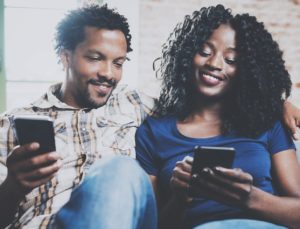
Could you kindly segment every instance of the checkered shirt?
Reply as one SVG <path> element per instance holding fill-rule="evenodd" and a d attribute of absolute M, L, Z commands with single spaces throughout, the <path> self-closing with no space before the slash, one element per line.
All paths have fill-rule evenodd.
<path fill-rule="evenodd" d="M 97 109 L 79 109 L 71 107 L 57 99 L 55 95 L 58 90 L 60 90 L 61 84 L 52 85 L 45 95 L 35 102 L 26 107 L 20 108 L 4 114 L 0 115 L 0 185 L 7 176 L 6 159 L 9 153 L 18 144 L 13 132 L 10 120 L 10 116 L 18 114 L 27 114 L 46 115 L 52 117 L 54 122 L 56 150 L 62 159 L 63 165 L 60 169 L 55 177 L 45 184 L 36 188 L 26 195 L 20 204 L 14 220 L 7 228 L 47 228 L 53 224 L 54 214 L 69 200 L 72 190 L 81 183 L 89 167 L 97 160 L 105 155 L 114 154 L 120 154 L 129 156 L 135 158 L 135 142 L 134 138 L 137 127 L 143 122 L 147 115 L 151 114 L 154 103 L 153 99 L 141 93 L 136 90 L 132 90 L 125 85 L 118 85 L 105 105 Z"/>

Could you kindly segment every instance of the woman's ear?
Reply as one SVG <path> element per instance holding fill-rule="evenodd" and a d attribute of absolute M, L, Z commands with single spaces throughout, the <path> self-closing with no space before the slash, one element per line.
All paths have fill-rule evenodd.
<path fill-rule="evenodd" d="M 60 58 L 61 62 L 63 65 L 63 69 L 65 70 L 69 68 L 70 64 L 70 60 L 71 54 L 69 50 L 63 49 L 60 54 Z"/>

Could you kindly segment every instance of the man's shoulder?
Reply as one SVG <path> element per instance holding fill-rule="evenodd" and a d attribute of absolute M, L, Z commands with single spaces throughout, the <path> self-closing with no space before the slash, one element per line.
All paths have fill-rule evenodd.
<path fill-rule="evenodd" d="M 135 95 L 140 97 L 147 96 L 153 99 L 152 97 L 147 95 L 143 92 L 140 90 L 136 88 L 134 88 L 126 84 L 119 84 L 115 89 L 112 94 L 112 97 L 121 97 L 123 96 L 128 97 L 130 95 Z"/>
<path fill-rule="evenodd" d="M 32 114 L 33 112 L 33 108 L 31 104 L 29 104 L 29 105 L 21 107 L 14 108 L 10 110 L 3 112 L 5 113 L 0 114 L 0 117 L 1 119 L 15 115 Z"/>
<path fill-rule="evenodd" d="M 135 105 L 140 105 L 145 106 L 145 105 L 151 108 L 153 107 L 155 100 L 154 98 L 148 95 L 140 90 L 129 86 L 125 84 L 122 84 L 117 86 L 109 100 L 118 100 L 123 103 L 119 105 L 122 105 L 128 103 Z"/>

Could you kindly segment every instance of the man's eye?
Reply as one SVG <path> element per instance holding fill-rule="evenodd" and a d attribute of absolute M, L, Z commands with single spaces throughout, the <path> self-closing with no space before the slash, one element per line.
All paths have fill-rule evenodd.
<path fill-rule="evenodd" d="M 102 58 L 98 56 L 86 56 L 87 58 L 88 59 L 92 61 L 98 61 L 102 60 Z"/>
<path fill-rule="evenodd" d="M 114 63 L 117 68 L 122 68 L 123 64 L 124 63 L 115 62 L 117 63 Z"/>

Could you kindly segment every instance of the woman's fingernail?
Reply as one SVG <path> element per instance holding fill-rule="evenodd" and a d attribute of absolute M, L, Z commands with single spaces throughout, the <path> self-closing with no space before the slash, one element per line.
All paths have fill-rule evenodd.
<path fill-rule="evenodd" d="M 221 171 L 222 173 L 223 169 L 223 168 L 218 166 L 214 168 L 216 171 Z"/>
<path fill-rule="evenodd" d="M 209 172 L 209 169 L 206 167 L 202 169 L 202 172 L 207 173 Z"/>

